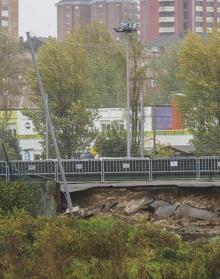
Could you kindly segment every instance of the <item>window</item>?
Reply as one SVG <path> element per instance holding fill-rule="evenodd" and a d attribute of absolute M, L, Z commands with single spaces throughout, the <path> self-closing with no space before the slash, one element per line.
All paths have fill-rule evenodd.
<path fill-rule="evenodd" d="M 111 129 L 111 123 L 110 122 L 108 123 L 101 123 L 101 131 L 103 132 Z"/>
<path fill-rule="evenodd" d="M 16 128 L 16 124 L 8 124 L 7 127 L 7 129 L 10 133 L 12 137 L 16 138 L 17 133 Z"/>

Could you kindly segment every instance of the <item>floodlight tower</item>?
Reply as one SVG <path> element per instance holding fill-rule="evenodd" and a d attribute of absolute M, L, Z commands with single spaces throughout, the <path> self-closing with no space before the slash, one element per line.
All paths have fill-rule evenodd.
<path fill-rule="evenodd" d="M 129 21 L 122 21 L 119 25 L 119 27 L 118 28 L 114 28 L 115 31 L 121 33 L 125 33 L 126 35 L 125 45 L 126 53 L 126 63 L 127 67 L 126 76 L 126 87 L 127 105 L 127 157 L 130 158 L 131 156 L 131 129 L 130 110 L 130 85 L 129 87 L 130 81 L 130 76 L 129 57 L 129 45 L 128 34 L 137 32 L 137 24 Z"/>

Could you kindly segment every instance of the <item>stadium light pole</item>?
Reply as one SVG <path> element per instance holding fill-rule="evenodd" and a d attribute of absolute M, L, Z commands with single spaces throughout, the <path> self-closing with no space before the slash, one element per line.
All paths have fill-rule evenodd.
<path fill-rule="evenodd" d="M 137 32 L 137 24 L 129 21 L 122 21 L 119 26 L 118 28 L 114 28 L 114 32 L 115 31 L 119 33 L 125 33 L 126 35 L 125 45 L 126 53 L 126 88 L 127 106 L 127 157 L 130 158 L 131 156 L 131 128 L 130 109 L 130 74 L 129 55 L 129 47 L 128 34 Z"/>

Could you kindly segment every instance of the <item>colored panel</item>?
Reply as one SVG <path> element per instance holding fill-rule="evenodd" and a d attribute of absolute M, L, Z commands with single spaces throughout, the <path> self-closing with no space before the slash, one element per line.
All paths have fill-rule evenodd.
<path fill-rule="evenodd" d="M 155 118 L 155 124 L 156 130 L 172 130 L 172 107 L 154 107 L 153 110 L 153 114 Z"/>

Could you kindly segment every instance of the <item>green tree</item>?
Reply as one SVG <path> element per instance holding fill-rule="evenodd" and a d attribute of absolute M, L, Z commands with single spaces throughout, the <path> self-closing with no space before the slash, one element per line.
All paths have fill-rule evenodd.
<path fill-rule="evenodd" d="M 219 62 L 220 58 L 220 33 L 214 30 L 204 38 L 194 34 L 189 34 L 182 45 L 179 59 L 180 65 L 180 73 L 185 85 L 184 91 L 185 97 L 180 99 L 180 105 L 184 114 L 186 124 L 194 136 L 193 141 L 198 153 L 205 154 L 212 154 L 220 152 L 220 88 L 220 66 Z"/>
<path fill-rule="evenodd" d="M 74 30 L 73 34 L 75 41 L 85 49 L 88 54 L 88 70 L 91 76 L 91 80 L 93 81 L 94 95 L 95 102 L 97 107 L 123 107 L 125 104 L 125 61 L 124 48 L 112 38 L 110 33 L 104 25 L 98 22 L 94 22 L 75 31 Z"/>
<path fill-rule="evenodd" d="M 119 123 L 115 121 L 115 122 L 112 123 L 111 128 L 110 130 L 107 130 L 100 133 L 98 135 L 95 142 L 95 147 L 97 152 L 100 156 L 113 157 L 122 157 L 126 156 L 126 131 L 122 128 L 120 127 Z"/>
<path fill-rule="evenodd" d="M 96 116 L 96 112 L 93 108 L 93 99 L 92 97 L 93 89 L 88 69 L 88 56 L 86 51 L 81 47 L 76 45 L 72 35 L 69 33 L 64 42 L 59 42 L 55 39 L 51 39 L 40 48 L 38 55 L 38 62 L 46 93 L 48 96 L 48 101 L 51 114 L 52 120 L 60 149 L 61 156 L 64 158 L 70 158 L 85 150 L 89 145 L 95 136 L 94 120 Z M 35 126 L 38 133 L 44 136 L 45 132 L 45 118 L 39 93 L 37 93 L 34 98 L 35 104 L 39 109 L 24 112 L 32 118 Z M 29 80 L 30 86 L 35 92 L 39 92 L 36 78 L 33 70 L 31 70 Z M 53 156 L 51 145 L 50 155 Z"/>
<path fill-rule="evenodd" d="M 183 93 L 184 87 L 184 80 L 181 80 L 179 76 L 180 68 L 179 56 L 181 48 L 181 43 L 177 43 L 179 44 L 173 45 L 160 54 L 160 52 L 156 60 L 156 66 L 155 64 L 156 75 L 157 93 L 155 97 L 155 103 L 159 105 L 166 104 L 171 102 L 172 98 L 175 94 Z M 151 71 L 153 71 L 153 61 L 150 65 Z M 151 99 L 153 98 L 152 94 L 153 94 L 152 90 L 150 87 Z"/>
<path fill-rule="evenodd" d="M 13 134 L 9 131 L 8 126 L 12 111 L 12 103 L 15 95 L 19 94 L 21 89 L 19 76 L 20 78 L 22 68 L 21 65 L 21 52 L 18 41 L 17 41 L 6 33 L 0 32 L 0 59 L 1 63 L 0 72 L 0 144 L 4 143 L 5 147 L 10 159 L 20 159 L 20 154 L 17 140 Z M 4 158 L 4 154 L 1 145 L 0 147 L 0 154 L 1 158 Z"/>

